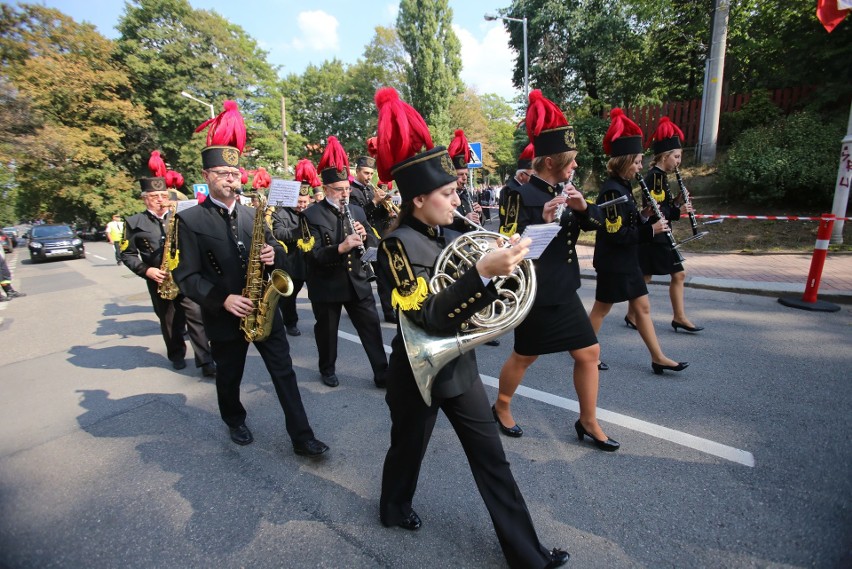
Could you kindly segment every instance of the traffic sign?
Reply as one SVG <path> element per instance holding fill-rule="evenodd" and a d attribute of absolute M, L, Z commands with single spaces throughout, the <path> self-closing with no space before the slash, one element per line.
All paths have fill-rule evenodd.
<path fill-rule="evenodd" d="M 209 189 L 207 184 L 193 184 L 193 191 L 196 199 L 200 195 L 198 194 L 202 194 L 205 196 L 209 196 Z"/>
<path fill-rule="evenodd" d="M 471 151 L 470 161 L 467 165 L 469 169 L 474 168 L 482 168 L 482 146 L 481 142 L 472 142 L 468 144 Z"/>

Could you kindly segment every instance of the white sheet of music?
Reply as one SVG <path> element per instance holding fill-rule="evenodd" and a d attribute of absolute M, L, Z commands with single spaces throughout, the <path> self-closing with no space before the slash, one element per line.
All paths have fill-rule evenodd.
<path fill-rule="evenodd" d="M 541 224 L 529 225 L 522 234 L 521 238 L 529 238 L 533 240 L 529 248 L 529 252 L 525 257 L 525 259 L 537 260 L 552 240 L 558 233 L 561 228 L 559 224 L 551 223 Z"/>

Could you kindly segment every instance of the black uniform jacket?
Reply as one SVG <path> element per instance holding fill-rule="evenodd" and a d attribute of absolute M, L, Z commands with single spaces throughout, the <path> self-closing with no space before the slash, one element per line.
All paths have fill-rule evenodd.
<path fill-rule="evenodd" d="M 603 227 L 603 211 L 594 204 L 587 204 L 587 210 L 577 213 L 566 206 L 560 221 L 561 229 L 534 264 L 538 282 L 537 293 L 534 306 L 550 306 L 567 303 L 572 300 L 572 296 L 565 293 L 576 291 L 580 286 L 580 274 L 576 248 L 577 238 L 582 230 L 588 231 L 597 230 Z M 507 226 L 515 228 L 517 233 L 522 233 L 528 225 L 545 223 L 543 216 L 544 205 L 562 192 L 561 188 L 552 185 L 533 174 L 529 183 L 509 190 L 508 209 L 516 213 L 514 218 L 507 217 Z"/>
<path fill-rule="evenodd" d="M 508 199 L 512 191 L 522 186 L 521 185 L 514 176 L 508 180 L 506 185 L 501 189 L 498 200 L 499 208 L 499 216 L 500 232 L 505 234 L 510 235 L 506 221 L 510 214 L 508 207 Z M 517 214 L 516 210 L 515 212 L 511 212 L 511 216 L 514 218 Z"/>
<path fill-rule="evenodd" d="M 309 299 L 314 302 L 346 302 L 354 300 L 351 291 L 353 287 L 358 299 L 363 299 L 372 294 L 372 287 L 362 266 L 360 250 L 356 247 L 344 254 L 338 253 L 338 246 L 351 231 L 343 213 L 325 200 L 305 210 L 304 214 L 314 241 L 313 249 L 306 254 Z M 363 247 L 377 246 L 378 242 L 362 208 L 350 201 L 349 208 L 353 219 L 363 225 L 367 233 L 367 239 Z"/>
<path fill-rule="evenodd" d="M 129 269 L 139 276 L 145 278 L 147 269 L 151 267 L 159 269 L 161 265 L 166 232 L 168 225 L 168 212 L 162 222 L 147 210 L 124 219 L 124 235 L 121 245 L 121 260 Z"/>
<path fill-rule="evenodd" d="M 657 202 L 661 212 L 668 221 L 670 222 L 679 220 L 681 216 L 680 207 L 675 204 L 675 199 L 670 192 L 666 172 L 654 165 L 645 176 L 644 180 L 649 189 L 652 196 Z M 666 233 L 662 232 L 653 236 L 653 242 L 664 245 L 670 248 L 671 244 Z M 653 224 L 658 220 L 656 216 L 652 216 L 646 223 Z M 643 194 L 643 207 L 650 205 Z"/>
<path fill-rule="evenodd" d="M 304 281 L 306 277 L 306 267 L 304 253 L 299 243 L 307 243 L 311 237 L 307 222 L 302 215 L 292 208 L 288 207 L 279 207 L 272 213 L 272 229 L 275 239 L 285 244 L 289 261 L 290 275 L 294 280 Z"/>
<path fill-rule="evenodd" d="M 472 203 L 473 203 L 470 191 L 466 188 L 462 188 L 461 190 L 457 190 L 460 200 L 460 204 L 457 208 L 457 210 L 462 216 L 466 216 L 473 211 Z M 455 218 L 451 225 L 445 227 L 451 230 L 461 233 L 468 232 L 474 230 L 474 227 L 465 221 L 459 218 Z"/>
<path fill-rule="evenodd" d="M 178 265 L 172 272 L 183 293 L 201 306 L 205 329 L 211 341 L 231 341 L 243 336 L 239 328 L 240 319 L 224 309 L 224 300 L 231 294 L 241 295 L 246 283 L 246 261 L 250 250 L 256 209 L 237 203 L 234 207 L 235 218 L 231 219 L 226 210 L 216 205 L 209 199 L 196 206 L 191 207 L 178 214 Z M 275 249 L 275 267 L 290 272 L 285 252 L 264 222 L 265 241 Z M 283 325 L 279 312 L 276 311 L 274 328 Z M 232 230 L 231 226 L 236 227 L 236 236 Z"/>
<path fill-rule="evenodd" d="M 379 279 L 385 280 L 386 288 L 402 298 L 411 298 L 419 284 L 421 292 L 433 275 L 434 265 L 443 247 L 460 234 L 442 228 L 443 235 L 438 235 L 435 228 L 424 225 L 414 217 L 410 217 L 382 241 L 379 253 Z M 465 320 L 497 299 L 493 284 L 484 285 L 476 270 L 472 269 L 459 276 L 455 282 L 437 294 L 429 294 L 417 306 L 407 310 L 400 304 L 399 309 L 418 326 L 431 336 L 442 337 L 452 336 L 468 327 Z M 471 350 L 447 364 L 436 377 L 432 390 L 433 398 L 450 398 L 464 393 L 479 377 L 475 353 Z M 393 342 L 387 378 L 413 377 L 399 326 Z"/>
<path fill-rule="evenodd" d="M 596 203 L 602 203 L 624 195 L 628 196 L 628 202 L 604 207 L 604 226 L 597 231 L 593 263 L 596 270 L 617 273 L 634 273 L 638 267 L 638 244 L 651 241 L 654 229 L 648 224 L 642 224 L 639 211 L 629 181 L 609 177 L 603 184 Z"/>
<path fill-rule="evenodd" d="M 382 205 L 376 205 L 373 201 L 375 190 L 371 185 L 363 185 L 354 179 L 350 186 L 351 191 L 351 195 L 354 199 L 364 210 L 368 221 L 377 233 L 377 237 L 380 238 L 390 225 L 391 219 L 388 210 Z"/>

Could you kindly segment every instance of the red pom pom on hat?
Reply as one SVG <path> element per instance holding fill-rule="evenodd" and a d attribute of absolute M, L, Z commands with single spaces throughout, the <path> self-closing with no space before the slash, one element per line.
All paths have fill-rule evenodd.
<path fill-rule="evenodd" d="M 318 176 L 317 171 L 313 164 L 309 159 L 305 158 L 298 162 L 295 169 L 294 179 L 300 182 L 309 184 L 313 188 L 320 187 L 322 183 Z"/>
<path fill-rule="evenodd" d="M 528 137 L 531 141 L 543 131 L 563 126 L 567 126 L 569 124 L 562 111 L 557 105 L 545 97 L 541 91 L 537 89 L 530 92 L 529 97 L 529 104 L 526 115 L 525 122 Z"/>
<path fill-rule="evenodd" d="M 154 150 L 151 154 L 148 163 L 149 170 L 154 177 L 165 177 L 167 173 L 166 165 L 161 156 L 159 151 Z"/>
<path fill-rule="evenodd" d="M 343 147 L 336 136 L 329 136 L 322 156 L 319 162 L 317 170 L 320 172 L 327 169 L 334 169 L 340 172 L 345 172 L 349 175 L 349 162 L 348 157 Z"/>
<path fill-rule="evenodd" d="M 367 139 L 366 144 L 368 153 L 371 157 L 376 158 L 378 151 L 378 146 L 377 137 L 371 137 Z"/>
<path fill-rule="evenodd" d="M 268 188 L 271 184 L 271 176 L 263 167 L 259 167 L 255 172 L 253 177 L 252 184 L 252 189 L 261 189 Z"/>
<path fill-rule="evenodd" d="M 532 160 L 534 157 L 534 145 L 530 142 L 524 149 L 519 156 L 519 160 Z"/>
<path fill-rule="evenodd" d="M 465 164 L 470 162 L 470 146 L 463 130 L 458 128 L 454 133 L 454 138 L 448 146 L 447 151 L 450 156 L 454 157 L 463 155 Z"/>
<path fill-rule="evenodd" d="M 622 137 L 633 136 L 643 137 L 642 129 L 639 126 L 626 116 L 621 108 L 613 108 L 610 113 L 611 123 L 607 131 L 603 140 L 603 148 L 607 154 L 611 154 L 612 144 L 613 141 Z"/>
<path fill-rule="evenodd" d="M 248 180 L 248 173 L 245 168 L 239 166 L 241 186 L 247 184 Z"/>
<path fill-rule="evenodd" d="M 199 132 L 205 128 L 209 127 L 207 135 L 207 146 L 229 146 L 237 148 L 241 153 L 244 149 L 246 141 L 246 129 L 244 121 L 238 109 L 236 101 L 227 100 L 223 102 L 224 111 L 216 117 L 207 120 L 196 128 L 195 132 Z"/>
<path fill-rule="evenodd" d="M 172 170 L 168 170 L 165 175 L 166 187 L 171 188 L 178 189 L 184 185 L 184 180 L 183 176 L 179 173 Z"/>
<path fill-rule="evenodd" d="M 400 99 L 397 92 L 392 87 L 383 87 L 377 91 L 374 98 L 378 111 L 378 125 L 376 147 L 377 170 L 380 180 L 389 181 L 394 180 L 391 170 L 393 166 L 425 150 L 431 150 L 434 146 L 433 140 L 424 119 L 414 108 Z"/>
<path fill-rule="evenodd" d="M 659 119 L 657 128 L 654 132 L 648 139 L 645 144 L 646 148 L 650 146 L 653 141 L 661 141 L 677 136 L 682 143 L 685 138 L 683 131 L 667 117 L 665 115 Z"/>

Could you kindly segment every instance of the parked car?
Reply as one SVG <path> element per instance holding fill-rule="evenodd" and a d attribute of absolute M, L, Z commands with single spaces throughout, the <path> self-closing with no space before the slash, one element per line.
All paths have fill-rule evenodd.
<path fill-rule="evenodd" d="M 85 258 L 85 248 L 83 242 L 69 225 L 36 225 L 30 230 L 28 245 L 31 260 L 35 263 L 50 258 L 63 257 Z"/>
<path fill-rule="evenodd" d="M 13 248 L 18 246 L 18 232 L 17 228 L 13 227 L 6 227 L 1 231 L 10 238 L 11 242 Z"/>

